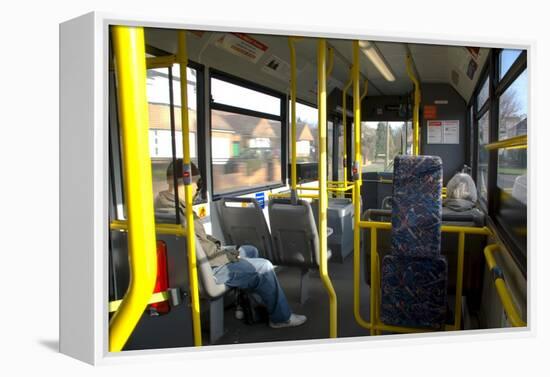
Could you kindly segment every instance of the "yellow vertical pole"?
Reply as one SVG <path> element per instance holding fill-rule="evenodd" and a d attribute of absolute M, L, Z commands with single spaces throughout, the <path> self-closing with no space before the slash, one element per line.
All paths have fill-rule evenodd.
<path fill-rule="evenodd" d="M 377 312 L 378 298 L 378 275 L 377 246 L 377 228 L 371 228 L 371 244 L 370 248 L 371 260 L 371 269 L 370 273 L 371 277 L 370 307 L 370 321 L 372 325 L 370 332 L 371 335 L 377 335 L 376 326 L 378 323 L 376 316 Z"/>
<path fill-rule="evenodd" d="M 353 81 L 352 78 L 352 69 L 350 69 L 350 76 L 348 82 L 343 89 L 342 98 L 343 117 L 342 121 L 343 133 L 343 169 L 344 167 L 343 181 L 347 187 L 348 178 L 347 177 L 347 132 L 346 134 L 347 126 L 347 92 Z"/>
<path fill-rule="evenodd" d="M 455 310 L 455 330 L 460 330 L 461 322 L 461 309 L 462 299 L 463 281 L 464 259 L 465 238 L 465 234 L 462 230 L 458 235 L 458 253 L 456 285 Z"/>
<path fill-rule="evenodd" d="M 185 209 L 188 261 L 190 286 L 194 342 L 196 346 L 202 346 L 202 341 L 200 315 L 200 302 L 199 295 L 195 243 L 195 235 L 193 209 L 193 194 L 191 184 L 191 178 L 189 134 L 188 104 L 187 93 L 187 66 L 188 62 L 186 40 L 186 32 L 183 30 L 178 32 L 178 50 L 177 59 L 180 69 L 180 84 L 182 128 L 183 157 L 184 169 L 185 195 Z"/>
<path fill-rule="evenodd" d="M 419 113 L 421 97 L 420 85 L 418 80 L 414 74 L 412 67 L 412 59 L 410 55 L 407 55 L 406 60 L 406 66 L 409 77 L 413 82 L 414 86 L 414 97 L 413 120 L 413 155 L 419 155 L 419 146 L 420 142 L 419 137 Z"/>
<path fill-rule="evenodd" d="M 319 220 L 320 256 L 320 274 L 330 299 L 330 338 L 337 338 L 337 297 L 328 275 L 327 250 L 327 208 L 328 204 L 327 187 L 326 135 L 327 133 L 327 109 L 326 76 L 327 72 L 326 65 L 326 39 L 319 39 L 317 52 L 318 60 L 318 89 L 318 136 L 319 154 L 318 158 L 319 202 L 319 212 L 318 216 Z"/>
<path fill-rule="evenodd" d="M 290 106 L 291 116 L 291 196 L 293 200 L 297 197 L 296 187 L 297 185 L 297 177 L 296 160 L 297 156 L 296 149 L 296 82 L 296 54 L 294 42 L 295 42 L 295 37 L 288 37 L 288 41 L 290 52 L 291 68 L 290 91 L 291 102 Z"/>
<path fill-rule="evenodd" d="M 360 177 L 361 171 L 361 157 L 360 134 L 360 125 L 361 121 L 360 104 L 359 59 L 359 45 L 358 41 L 353 41 L 352 83 L 353 83 L 354 127 L 354 133 L 353 137 L 355 149 L 355 153 L 353 165 L 353 181 L 354 227 L 354 315 L 358 323 L 362 323 L 361 317 L 359 312 L 360 296 L 359 284 L 360 274 L 359 268 L 360 260 L 360 227 L 359 225 L 361 213 L 361 204 L 360 193 L 361 181 Z M 371 275 L 371 293 L 373 290 L 374 276 Z M 372 316 L 371 317 L 371 333 L 374 326 Z M 373 302 L 371 298 L 371 308 Z M 371 236 L 373 235 L 371 229 Z"/>
<path fill-rule="evenodd" d="M 113 26 L 113 42 L 118 84 L 120 122 L 122 138 L 125 190 L 128 218 L 128 244 L 130 271 L 129 286 L 120 306 L 110 321 L 109 328 L 109 352 L 121 351 L 142 315 L 154 290 L 157 272 L 156 241 L 153 203 L 151 163 L 149 153 L 149 140 L 148 130 L 149 124 L 146 91 L 146 67 L 144 33 L 143 28 L 120 26 Z"/>

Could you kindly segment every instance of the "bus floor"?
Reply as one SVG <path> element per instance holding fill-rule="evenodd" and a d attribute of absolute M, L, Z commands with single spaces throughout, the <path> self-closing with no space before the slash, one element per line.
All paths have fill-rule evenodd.
<path fill-rule="evenodd" d="M 282 341 L 316 339 L 322 339 L 329 338 L 329 299 L 319 275 L 318 271 L 310 271 L 309 280 L 308 299 L 304 304 L 300 304 L 300 272 L 298 268 L 290 267 L 277 267 L 277 275 L 293 312 L 307 316 L 307 322 L 299 327 L 276 329 L 270 328 L 267 323 L 261 323 L 249 325 L 243 321 L 235 318 L 235 306 L 226 307 L 225 314 L 225 333 L 215 344 L 227 344 Z M 329 274 L 337 295 L 338 305 L 338 337 L 366 336 L 370 332 L 356 323 L 353 313 L 353 255 L 348 255 L 343 264 L 335 263 L 329 263 Z M 369 289 L 361 276 L 361 311 L 363 318 L 368 319 L 369 313 Z"/>
<path fill-rule="evenodd" d="M 277 267 L 277 275 L 293 312 L 307 316 L 307 322 L 299 327 L 276 329 L 270 328 L 267 323 L 261 323 L 250 325 L 241 320 L 235 319 L 235 305 L 226 306 L 224 317 L 225 333 L 215 344 L 220 345 L 299 340 L 324 339 L 329 338 L 329 299 L 317 270 L 310 272 L 308 299 L 304 304 L 300 304 L 300 272 L 298 268 L 288 267 Z M 353 255 L 349 255 L 342 264 L 338 263 L 329 263 L 329 274 L 337 295 L 338 305 L 338 323 L 337 332 L 338 338 L 369 336 L 370 331 L 357 323 L 353 313 Z M 363 275 L 363 268 L 361 268 L 360 288 L 361 292 L 361 302 L 360 311 L 363 319 L 368 321 L 370 310 L 370 288 L 365 282 Z M 449 294 L 448 299 L 450 320 L 454 311 L 454 296 Z"/>

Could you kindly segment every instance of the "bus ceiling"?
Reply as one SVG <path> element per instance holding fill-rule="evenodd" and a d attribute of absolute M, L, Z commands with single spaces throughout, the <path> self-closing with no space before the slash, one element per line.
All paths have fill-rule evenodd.
<path fill-rule="evenodd" d="M 472 94 L 489 54 L 488 48 L 372 41 L 362 41 L 360 59 L 362 83 L 367 77 L 369 81 L 369 96 L 396 96 L 408 94 L 412 91 L 412 84 L 406 70 L 406 57 L 409 52 L 413 60 L 415 72 L 421 83 L 445 83 L 451 86 L 468 102 Z M 232 33 L 203 31 L 188 31 L 189 60 L 262 85 L 284 93 L 289 92 L 288 83 L 290 75 L 290 55 L 287 36 L 277 35 Z M 314 38 L 303 38 L 296 43 L 297 63 L 297 90 L 299 99 L 314 104 L 316 103 L 316 44 Z M 327 45 L 334 51 L 334 66 L 327 83 L 327 92 L 331 93 L 335 88 L 342 89 L 349 78 L 349 70 L 352 60 L 352 47 L 351 40 L 337 39 L 327 39 Z M 177 43 L 177 30 L 145 28 L 145 38 L 151 54 L 175 54 Z"/>

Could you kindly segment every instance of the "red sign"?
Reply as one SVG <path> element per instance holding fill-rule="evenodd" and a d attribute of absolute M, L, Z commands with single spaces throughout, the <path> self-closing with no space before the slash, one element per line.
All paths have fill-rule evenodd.
<path fill-rule="evenodd" d="M 424 105 L 423 112 L 423 118 L 426 120 L 436 119 L 437 117 L 437 106 L 433 105 Z"/>
<path fill-rule="evenodd" d="M 244 33 L 231 33 L 246 42 L 263 51 L 266 51 L 268 48 L 268 46 Z"/>

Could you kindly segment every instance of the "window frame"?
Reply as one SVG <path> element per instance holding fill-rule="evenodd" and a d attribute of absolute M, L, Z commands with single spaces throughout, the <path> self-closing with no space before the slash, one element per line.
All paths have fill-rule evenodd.
<path fill-rule="evenodd" d="M 212 201 L 216 201 L 223 197 L 232 197 L 244 195 L 252 193 L 280 188 L 286 186 L 287 169 L 288 159 L 287 154 L 288 130 L 287 107 L 288 96 L 283 93 L 214 68 L 209 68 L 208 76 L 209 84 L 209 125 L 208 129 L 209 137 L 209 148 L 211 151 L 212 145 L 212 110 L 222 111 L 242 115 L 268 119 L 280 122 L 281 126 L 281 173 L 280 182 L 276 184 L 258 186 L 241 190 L 230 191 L 223 193 L 215 193 L 214 188 L 214 183 L 213 162 L 210 157 L 210 164 L 211 178 L 209 187 L 211 190 Z M 216 79 L 251 90 L 279 98 L 280 102 L 280 116 L 276 115 L 224 104 L 216 103 L 213 99 L 211 88 L 212 79 Z"/>
<path fill-rule="evenodd" d="M 471 175 L 475 182 L 477 187 L 478 201 L 481 208 L 486 212 L 488 212 L 488 203 L 491 191 L 489 174 L 490 168 L 491 157 L 489 154 L 489 164 L 487 182 L 487 200 L 482 199 L 480 194 L 478 178 L 479 162 L 479 120 L 484 116 L 486 112 L 490 111 L 490 106 L 492 102 L 491 77 L 492 54 L 490 54 L 485 63 L 483 69 L 482 69 L 468 105 L 466 108 L 472 107 L 473 112 L 472 123 L 470 130 L 474 135 L 474 145 L 471 146 L 473 158 L 473 163 Z M 478 96 L 487 79 L 489 83 L 489 95 L 482 107 L 478 108 Z M 489 144 L 491 141 L 491 121 L 493 117 L 491 113 L 489 113 Z"/>
<path fill-rule="evenodd" d="M 511 252 L 513 258 L 519 266 L 522 273 L 527 277 L 527 250 L 523 250 L 517 243 L 514 236 L 511 235 L 509 230 L 501 219 L 499 213 L 501 202 L 502 189 L 497 185 L 498 161 L 498 150 L 494 150 L 491 156 L 493 163 L 493 179 L 491 189 L 494 193 L 489 210 L 489 215 L 498 231 L 501 240 Z M 503 49 L 499 49 L 493 52 L 495 77 L 494 78 L 495 82 L 494 93 L 494 107 L 495 119 L 491 125 L 493 128 L 492 141 L 498 141 L 499 126 L 498 122 L 499 118 L 499 104 L 500 98 L 515 81 L 522 74 L 528 69 L 527 64 L 527 51 L 525 50 L 521 53 L 500 81 L 499 79 L 500 67 L 500 54 Z M 529 202 L 526 207 L 526 211 L 528 211 Z M 527 71 L 528 75 L 531 72 Z"/>
<path fill-rule="evenodd" d="M 118 114 L 118 95 L 116 78 L 113 73 L 113 78 L 109 77 L 109 82 L 112 80 L 114 100 L 113 98 L 115 108 L 113 117 L 110 121 L 109 127 L 110 129 L 114 126 L 116 130 L 110 132 L 109 140 L 111 152 L 117 154 L 116 158 L 109 153 L 109 158 L 112 165 L 110 169 L 110 185 L 112 186 L 113 192 L 111 200 L 114 207 L 112 214 L 114 219 L 125 219 L 126 211 L 126 200 L 124 194 L 124 189 L 123 168 L 121 156 L 120 121 Z M 189 59 L 187 67 L 195 70 L 197 74 L 197 146 L 202 145 L 205 141 L 206 137 L 205 116 L 205 66 Z M 201 199 L 196 204 L 203 204 L 208 202 L 207 192 L 209 181 L 206 171 L 206 162 L 207 158 L 205 148 L 198 147 L 197 150 L 197 156 L 202 179 L 204 183 L 201 192 Z M 155 57 L 172 55 L 168 52 L 146 44 L 146 53 Z M 174 87 L 173 78 L 169 81 L 169 89 Z M 172 113 L 174 107 L 173 100 L 169 106 Z M 166 67 L 170 71 L 174 66 Z M 119 205 L 122 206 L 122 210 L 117 209 Z M 121 164 L 117 167 L 115 166 L 117 162 Z M 170 128 L 172 134 L 173 124 Z M 175 216 L 177 221 L 179 216 Z"/>
<path fill-rule="evenodd" d="M 482 71 L 466 109 L 471 106 L 473 110 L 473 122 L 469 131 L 474 133 L 474 145 L 470 146 L 473 160 L 472 175 L 478 185 L 477 181 L 479 142 L 477 135 L 479 134 L 479 120 L 488 110 L 489 114 L 489 144 L 498 140 L 499 98 L 527 68 L 527 51 L 524 49 L 503 77 L 500 80 L 500 54 L 503 49 L 492 49 Z M 501 191 L 497 184 L 498 150 L 489 151 L 488 172 L 487 202 L 479 198 L 478 202 L 483 211 L 487 214 L 488 222 L 497 232 L 498 237 L 508 249 L 523 275 L 527 278 L 527 251 L 520 248 L 510 234 L 510 230 L 506 228 L 498 213 L 500 206 Z M 489 98 L 481 108 L 477 110 L 477 97 L 488 76 L 489 78 Z"/>

